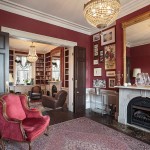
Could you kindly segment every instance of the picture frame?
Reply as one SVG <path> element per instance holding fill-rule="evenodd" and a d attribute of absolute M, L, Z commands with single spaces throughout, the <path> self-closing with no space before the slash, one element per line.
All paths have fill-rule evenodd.
<path fill-rule="evenodd" d="M 97 80 L 93 80 L 93 87 L 95 87 L 106 88 L 106 80 L 102 80 L 96 79 Z"/>
<path fill-rule="evenodd" d="M 116 42 L 115 41 L 115 28 L 112 28 L 103 32 L 101 33 L 103 33 L 101 37 L 101 45 L 106 45 L 112 43 Z"/>
<path fill-rule="evenodd" d="M 106 77 L 114 77 L 116 75 L 115 71 L 106 71 Z"/>
<path fill-rule="evenodd" d="M 116 83 L 114 82 L 116 82 L 115 79 L 116 78 L 109 78 L 109 88 L 114 88 L 114 87 Z"/>
<path fill-rule="evenodd" d="M 116 51 L 115 44 L 111 44 L 111 45 L 104 46 L 104 51 L 105 65 L 105 69 L 108 70 L 116 69 Z"/>
<path fill-rule="evenodd" d="M 94 57 L 97 56 L 98 56 L 98 44 L 95 44 L 94 47 Z"/>
<path fill-rule="evenodd" d="M 100 63 L 104 62 L 104 51 L 102 50 L 98 51 L 100 52 L 100 56 L 99 59 Z"/>
<path fill-rule="evenodd" d="M 97 60 L 93 60 L 93 63 L 94 65 L 98 65 L 98 58 Z"/>
<path fill-rule="evenodd" d="M 93 42 L 99 41 L 100 39 L 100 34 L 98 33 L 94 35 L 93 36 Z"/>
<path fill-rule="evenodd" d="M 102 68 L 94 68 L 94 76 L 102 76 Z"/>

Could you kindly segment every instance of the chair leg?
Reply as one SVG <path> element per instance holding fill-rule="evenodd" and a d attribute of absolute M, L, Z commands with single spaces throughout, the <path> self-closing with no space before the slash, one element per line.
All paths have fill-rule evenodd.
<path fill-rule="evenodd" d="M 29 150 L 32 150 L 32 142 L 27 143 L 29 144 Z"/>
<path fill-rule="evenodd" d="M 44 134 L 47 136 L 48 136 L 49 125 L 48 127 L 47 125 L 47 128 Z"/>
<path fill-rule="evenodd" d="M 0 146 L 2 150 L 5 150 L 5 147 L 4 142 L 1 138 L 0 141 L 0 145 L 2 146 Z"/>

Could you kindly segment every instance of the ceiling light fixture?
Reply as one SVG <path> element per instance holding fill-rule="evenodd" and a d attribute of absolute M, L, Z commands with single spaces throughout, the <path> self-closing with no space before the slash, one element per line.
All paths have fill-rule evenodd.
<path fill-rule="evenodd" d="M 119 12 L 120 8 L 120 1 L 118 0 L 91 0 L 85 4 L 84 7 L 84 15 L 88 23 L 95 27 L 102 29 L 106 27 L 115 21 Z"/>
<path fill-rule="evenodd" d="M 36 53 L 36 49 L 34 45 L 33 46 L 33 41 L 32 44 L 29 49 L 29 54 L 28 52 L 27 60 L 32 63 L 37 61 L 38 57 Z"/>

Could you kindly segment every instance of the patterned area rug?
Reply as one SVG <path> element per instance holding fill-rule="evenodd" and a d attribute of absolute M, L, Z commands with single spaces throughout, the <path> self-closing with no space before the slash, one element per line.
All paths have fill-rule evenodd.
<path fill-rule="evenodd" d="M 30 102 L 29 105 L 30 108 L 36 108 L 40 111 L 42 112 L 47 111 L 53 110 L 51 108 L 43 107 L 42 102 Z"/>
<path fill-rule="evenodd" d="M 50 126 L 49 135 L 49 136 L 42 135 L 37 139 L 33 142 L 33 147 L 32 145 L 33 150 L 150 150 L 150 145 L 144 143 L 140 141 L 126 135 L 110 128 L 106 126 L 96 122 L 84 117 L 80 117 L 82 118 L 75 119 L 61 123 L 54 125 Z M 10 142 L 6 144 L 6 150 L 27 150 L 29 146 L 25 143 Z"/>

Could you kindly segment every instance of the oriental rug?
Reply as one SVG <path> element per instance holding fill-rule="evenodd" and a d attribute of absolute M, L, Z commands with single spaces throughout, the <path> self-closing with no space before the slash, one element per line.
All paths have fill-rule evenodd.
<path fill-rule="evenodd" d="M 33 142 L 32 150 L 150 150 L 150 145 L 147 144 L 117 131 L 106 126 L 91 120 L 85 117 L 80 117 L 82 118 L 79 118 L 68 121 L 50 126 L 49 132 L 49 136 L 42 135 L 37 139 Z M 15 142 L 14 141 L 12 142 L 6 143 L 6 150 L 28 150 L 28 144 Z"/>

